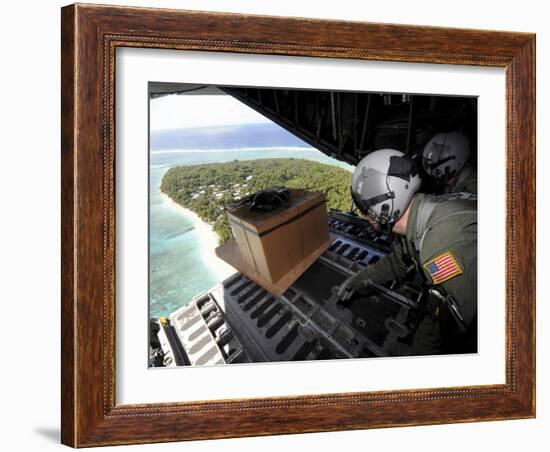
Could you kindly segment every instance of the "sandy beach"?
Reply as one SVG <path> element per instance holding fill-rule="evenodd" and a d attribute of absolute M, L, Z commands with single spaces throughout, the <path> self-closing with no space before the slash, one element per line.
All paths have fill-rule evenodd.
<path fill-rule="evenodd" d="M 209 223 L 205 222 L 194 212 L 182 206 L 174 201 L 165 193 L 161 192 L 162 201 L 168 208 L 172 209 L 188 219 L 192 221 L 194 229 L 197 234 L 203 259 L 210 269 L 213 270 L 221 281 L 237 271 L 235 269 L 217 257 L 214 250 L 219 245 L 218 240 L 218 236 Z"/>

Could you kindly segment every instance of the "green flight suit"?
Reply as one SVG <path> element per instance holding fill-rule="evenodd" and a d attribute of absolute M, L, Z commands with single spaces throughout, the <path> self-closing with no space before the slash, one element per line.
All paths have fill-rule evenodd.
<path fill-rule="evenodd" d="M 444 195 L 436 196 L 418 193 L 412 200 L 406 230 L 406 235 L 397 237 L 393 251 L 381 260 L 362 271 L 362 276 L 376 283 L 382 284 L 395 279 L 403 279 L 412 271 L 420 273 L 427 285 L 437 289 L 445 295 L 453 297 L 464 322 L 458 322 L 452 316 L 447 304 L 441 304 L 433 298 L 430 299 L 427 313 L 417 331 L 411 354 L 427 354 L 465 350 L 462 346 L 456 347 L 457 342 L 463 341 L 476 342 L 477 324 L 477 199 L 463 199 L 466 195 Z M 466 348 L 471 352 L 478 345 L 471 342 Z"/>
<path fill-rule="evenodd" d="M 463 167 L 459 174 L 443 187 L 443 193 L 454 193 L 465 192 L 475 194 L 477 195 L 477 173 L 471 164 L 466 163 Z"/>

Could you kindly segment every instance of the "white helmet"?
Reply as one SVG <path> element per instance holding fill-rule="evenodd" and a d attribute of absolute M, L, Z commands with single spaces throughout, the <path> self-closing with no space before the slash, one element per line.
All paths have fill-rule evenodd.
<path fill-rule="evenodd" d="M 434 136 L 426 145 L 423 150 L 422 161 L 423 166 L 428 175 L 440 182 L 444 182 L 455 176 L 460 172 L 470 156 L 470 140 L 460 132 L 451 132 L 449 133 L 441 133 Z"/>
<path fill-rule="evenodd" d="M 408 207 L 414 195 L 419 189 L 421 185 L 421 181 L 416 164 L 413 160 L 402 152 L 391 149 L 382 149 L 370 153 L 357 164 L 352 177 L 351 193 L 354 202 L 361 212 L 381 225 L 389 227 L 399 219 Z"/>

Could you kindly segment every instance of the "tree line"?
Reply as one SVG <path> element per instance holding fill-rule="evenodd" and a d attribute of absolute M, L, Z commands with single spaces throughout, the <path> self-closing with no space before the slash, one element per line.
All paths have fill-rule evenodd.
<path fill-rule="evenodd" d="M 308 160 L 291 158 L 277 158 L 242 161 L 236 160 L 231 162 L 171 167 L 165 174 L 161 182 L 160 190 L 174 201 L 193 211 L 204 221 L 213 225 L 214 231 L 218 234 L 221 245 L 232 237 L 231 230 L 224 209 L 226 205 L 238 202 L 241 198 L 261 190 L 283 186 L 289 188 L 321 192 L 325 194 L 328 208 L 348 211 L 351 207 L 351 198 L 349 192 L 351 181 L 351 173 L 343 168 Z"/>

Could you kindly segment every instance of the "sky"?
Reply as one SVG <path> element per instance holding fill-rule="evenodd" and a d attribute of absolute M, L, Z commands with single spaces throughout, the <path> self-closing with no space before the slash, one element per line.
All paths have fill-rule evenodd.
<path fill-rule="evenodd" d="M 150 100 L 150 127 L 152 131 L 171 129 L 223 126 L 264 123 L 270 122 L 268 119 L 229 95 L 170 95 Z"/>

